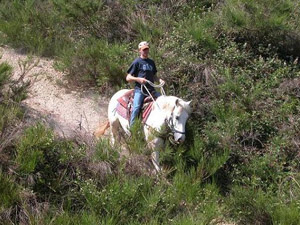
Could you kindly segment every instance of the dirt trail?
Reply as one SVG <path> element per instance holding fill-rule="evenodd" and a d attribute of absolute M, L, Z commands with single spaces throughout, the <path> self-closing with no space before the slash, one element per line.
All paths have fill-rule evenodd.
<path fill-rule="evenodd" d="M 102 97 L 93 90 L 83 91 L 72 89 L 65 78 L 65 74 L 54 69 L 54 61 L 46 58 L 37 58 L 33 57 L 31 61 L 27 63 L 25 63 L 29 56 L 19 53 L 12 49 L 4 47 L 0 47 L 0 63 L 5 62 L 9 63 L 13 68 L 14 78 L 20 77 L 24 70 L 24 66 L 19 65 L 27 65 L 25 80 L 30 79 L 31 81 L 31 86 L 29 90 L 29 96 L 24 102 L 25 105 L 30 113 L 30 117 L 36 119 L 41 119 L 47 122 L 59 135 L 67 137 L 72 137 L 75 135 L 92 135 L 97 127 L 107 119 L 107 111 L 108 101 L 106 98 Z"/>

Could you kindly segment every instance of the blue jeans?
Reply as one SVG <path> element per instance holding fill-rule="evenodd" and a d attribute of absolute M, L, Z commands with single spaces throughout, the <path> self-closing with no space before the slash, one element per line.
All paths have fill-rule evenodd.
<path fill-rule="evenodd" d="M 146 97 L 141 91 L 141 89 L 137 89 L 137 87 L 134 91 L 133 109 L 132 112 L 129 125 L 132 126 L 136 117 L 138 116 L 142 107 L 145 96 Z M 159 92 L 155 92 L 154 97 L 159 97 L 161 94 Z"/>

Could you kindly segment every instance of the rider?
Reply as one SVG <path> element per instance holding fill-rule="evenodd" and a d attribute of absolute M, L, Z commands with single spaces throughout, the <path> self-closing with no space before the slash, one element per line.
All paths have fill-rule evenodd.
<path fill-rule="evenodd" d="M 149 50 L 149 43 L 145 41 L 141 41 L 138 46 L 140 56 L 133 61 L 130 67 L 127 72 L 126 81 L 131 82 L 135 82 L 134 95 L 133 105 L 133 109 L 130 120 L 130 127 L 133 124 L 135 119 L 138 115 L 142 106 L 145 95 L 142 93 L 147 93 L 146 89 L 141 90 L 142 88 L 141 84 L 145 84 L 151 94 L 156 97 L 160 96 L 160 93 L 155 91 L 154 87 L 147 83 L 147 79 L 153 83 L 158 80 L 156 75 L 157 71 L 154 61 L 148 58 Z M 162 79 L 158 79 L 160 83 L 164 82 Z"/>

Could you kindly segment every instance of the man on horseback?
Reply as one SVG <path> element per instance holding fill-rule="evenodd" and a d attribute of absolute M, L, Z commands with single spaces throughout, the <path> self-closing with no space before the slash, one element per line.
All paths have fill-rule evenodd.
<path fill-rule="evenodd" d="M 160 83 L 165 82 L 161 79 L 156 76 L 157 70 L 154 61 L 148 58 L 149 52 L 149 46 L 148 42 L 144 41 L 139 43 L 138 47 L 140 56 L 133 61 L 127 72 L 126 81 L 131 82 L 135 82 L 134 95 L 133 105 L 133 109 L 130 120 L 130 127 L 134 122 L 135 118 L 139 115 L 145 97 L 147 97 L 142 93 L 148 93 L 143 86 L 144 85 L 154 97 L 160 96 L 160 93 L 155 91 L 154 87 L 147 83 L 147 81 L 155 82 L 153 81 L 160 81 Z"/>

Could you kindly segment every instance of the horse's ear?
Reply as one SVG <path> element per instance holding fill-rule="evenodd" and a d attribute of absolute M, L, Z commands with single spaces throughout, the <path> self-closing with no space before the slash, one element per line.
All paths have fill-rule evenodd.
<path fill-rule="evenodd" d="M 177 106 L 179 106 L 179 99 L 176 99 L 175 104 Z"/>
<path fill-rule="evenodd" d="M 192 101 L 193 100 L 186 102 L 189 106 L 190 104 Z"/>

